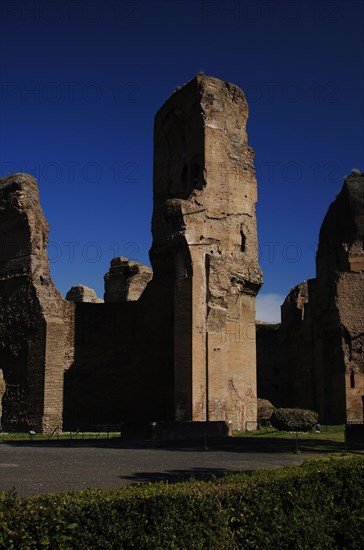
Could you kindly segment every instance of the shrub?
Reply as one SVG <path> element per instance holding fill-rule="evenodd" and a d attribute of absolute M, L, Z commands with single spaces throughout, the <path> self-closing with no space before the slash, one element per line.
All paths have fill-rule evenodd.
<path fill-rule="evenodd" d="M 281 549 L 360 549 L 364 547 L 363 515 L 364 503 L 364 458 L 357 457 L 343 460 L 311 461 L 300 467 L 289 467 L 274 471 L 261 471 L 229 475 L 218 481 L 203 482 L 192 481 L 170 485 L 163 483 L 127 487 L 119 490 L 93 490 L 41 496 L 19 501 L 12 494 L 4 495 L 0 503 L 0 547 L 8 550 L 45 548 L 52 549 L 187 549 Z"/>
<path fill-rule="evenodd" d="M 318 415 L 316 412 L 304 409 L 296 408 L 291 409 L 287 408 L 280 408 L 273 411 L 270 420 L 272 426 L 278 430 L 289 431 L 310 431 L 317 423 L 318 419 Z"/>

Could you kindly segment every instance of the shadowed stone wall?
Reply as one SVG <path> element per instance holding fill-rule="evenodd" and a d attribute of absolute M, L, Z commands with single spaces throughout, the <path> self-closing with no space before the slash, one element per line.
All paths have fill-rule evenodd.
<path fill-rule="evenodd" d="M 65 372 L 64 391 L 64 404 L 63 421 L 65 429 L 85 428 L 103 424 L 119 424 L 125 420 L 132 420 L 138 415 L 144 419 L 147 417 L 146 403 L 138 401 L 138 388 L 143 382 L 139 376 L 137 313 L 136 303 L 131 302 L 110 304 L 75 303 L 74 341 L 75 349 L 73 365 Z"/>
<path fill-rule="evenodd" d="M 2 424 L 4 428 L 23 429 L 33 429 L 39 431 L 51 431 L 62 427 L 63 375 L 65 366 L 71 362 L 73 353 L 73 306 L 63 300 L 50 278 L 47 246 L 49 227 L 40 206 L 38 188 L 35 179 L 25 174 L 16 174 L 0 180 L 0 366 L 5 387 L 2 402 Z"/>
<path fill-rule="evenodd" d="M 282 306 L 282 322 L 279 330 L 263 324 L 257 324 L 258 396 L 271 400 L 275 406 L 298 406 L 316 410 L 320 416 L 320 421 L 325 423 L 364 422 L 364 416 L 364 215 L 364 175 L 354 174 L 346 178 L 342 190 L 329 208 L 322 225 L 316 259 L 317 273 L 316 278 L 300 284 L 291 291 Z"/>

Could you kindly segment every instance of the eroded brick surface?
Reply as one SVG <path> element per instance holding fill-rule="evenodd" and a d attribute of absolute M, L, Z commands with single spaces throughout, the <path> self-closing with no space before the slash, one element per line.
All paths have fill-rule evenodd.
<path fill-rule="evenodd" d="M 364 175 L 354 174 L 347 177 L 341 191 L 329 208 L 321 227 L 316 262 L 317 269 L 316 278 L 300 284 L 291 291 L 282 306 L 282 322 L 280 328 L 257 324 L 258 388 L 259 396 L 268 398 L 277 406 L 299 406 L 316 410 L 320 415 L 320 421 L 329 423 L 364 422 L 364 285 Z"/>
<path fill-rule="evenodd" d="M 255 297 L 262 283 L 262 275 L 259 267 L 255 208 L 257 197 L 257 189 L 252 150 L 248 145 L 246 130 L 248 107 L 242 91 L 236 86 L 214 78 L 198 76 L 172 95 L 158 112 L 155 120 L 153 240 L 151 259 L 154 271 L 153 288 L 170 303 L 169 309 L 174 312 L 174 406 L 176 420 L 229 420 L 237 428 L 254 427 L 256 420 L 256 363 L 254 330 L 255 316 Z"/>
<path fill-rule="evenodd" d="M 0 233 L 1 237 L 0 258 L 0 361 L 5 389 L 2 402 L 2 424 L 4 428 L 23 429 L 34 429 L 38 431 L 48 431 L 62 427 L 63 372 L 66 365 L 72 360 L 73 348 L 72 318 L 73 314 L 72 305 L 63 300 L 50 278 L 47 246 L 49 227 L 40 206 L 37 182 L 28 174 L 16 174 L 0 180 Z"/>
<path fill-rule="evenodd" d="M 148 283 L 153 277 L 152 271 L 149 267 L 123 257 L 118 257 L 111 260 L 109 272 L 105 274 L 104 278 L 105 284 L 105 302 L 112 303 L 138 300 L 144 291 Z"/>

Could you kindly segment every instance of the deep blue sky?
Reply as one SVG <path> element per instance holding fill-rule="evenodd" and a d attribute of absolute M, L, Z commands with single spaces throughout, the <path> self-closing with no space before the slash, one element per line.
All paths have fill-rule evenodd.
<path fill-rule="evenodd" d="M 49 250 L 53 280 L 64 295 L 73 284 L 84 283 L 103 295 L 103 276 L 113 255 L 124 255 L 147 264 L 151 240 L 153 123 L 154 114 L 173 90 L 200 71 L 236 83 L 244 89 L 250 106 L 248 129 L 250 145 L 255 149 L 259 196 L 257 211 L 261 259 L 265 282 L 261 292 L 259 317 L 278 318 L 278 309 L 271 311 L 294 284 L 314 276 L 314 255 L 322 217 L 341 186 L 343 178 L 354 166 L 364 170 L 363 61 L 363 2 L 354 0 L 336 1 L 145 1 L 9 1 L 1 0 L 1 86 L 0 93 L 1 123 L 0 148 L 1 175 L 21 170 L 35 174 L 39 181 L 42 205 L 51 227 Z"/>

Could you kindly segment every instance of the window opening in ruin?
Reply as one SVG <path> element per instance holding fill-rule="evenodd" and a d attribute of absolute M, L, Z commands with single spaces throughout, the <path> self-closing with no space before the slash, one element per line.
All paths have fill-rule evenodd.
<path fill-rule="evenodd" d="M 355 374 L 353 370 L 352 370 L 350 374 L 350 386 L 351 388 L 355 388 Z"/>
<path fill-rule="evenodd" d="M 245 252 L 246 248 L 246 238 L 244 233 L 241 229 L 241 251 L 244 252 Z"/>

